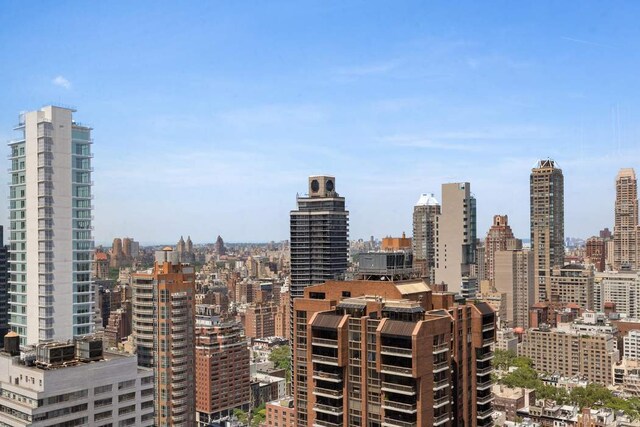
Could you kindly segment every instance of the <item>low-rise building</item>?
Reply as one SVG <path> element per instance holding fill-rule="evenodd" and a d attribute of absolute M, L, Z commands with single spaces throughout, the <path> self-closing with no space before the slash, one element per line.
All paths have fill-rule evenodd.
<path fill-rule="evenodd" d="M 567 328 L 550 328 L 542 325 L 542 327 L 529 329 L 525 335 L 518 351 L 519 355 L 530 358 L 533 362 L 534 368 L 541 372 L 550 374 L 555 373 L 568 377 L 581 377 L 591 381 L 606 385 L 613 384 L 613 368 L 620 358 L 615 338 L 612 334 L 597 332 L 578 331 Z"/>
<path fill-rule="evenodd" d="M 154 426 L 154 375 L 151 369 L 138 367 L 136 356 L 115 352 L 103 352 L 101 340 L 86 339 L 68 343 L 53 343 L 40 344 L 33 350 L 19 354 L 16 343 L 15 347 L 5 345 L 5 352 L 0 353 L 0 425 L 13 427 L 40 426 Z"/>
<path fill-rule="evenodd" d="M 492 389 L 494 396 L 494 410 L 505 413 L 506 420 L 511 421 L 516 421 L 518 410 L 530 405 L 530 403 L 535 402 L 535 390 L 520 388 L 512 388 L 495 384 Z"/>
<path fill-rule="evenodd" d="M 292 398 L 280 400 L 266 403 L 266 421 L 265 423 L 267 427 L 295 427 L 295 411 Z"/>

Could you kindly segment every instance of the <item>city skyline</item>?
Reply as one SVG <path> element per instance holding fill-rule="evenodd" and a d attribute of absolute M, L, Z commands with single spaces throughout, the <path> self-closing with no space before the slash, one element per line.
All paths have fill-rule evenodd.
<path fill-rule="evenodd" d="M 231 5 L 159 5 L 153 9 L 123 3 L 79 8 L 64 2 L 54 9 L 35 12 L 32 5 L 4 4 L 0 20 L 0 56 L 13 66 L 0 69 L 0 140 L 11 140 L 19 111 L 35 110 L 48 103 L 77 106 L 79 120 L 95 127 L 95 239 L 107 245 L 115 236 L 131 235 L 144 244 L 174 242 L 180 234 L 191 235 L 195 243 L 212 242 L 219 233 L 231 242 L 285 240 L 288 235 L 287 213 L 295 207 L 295 193 L 305 193 L 307 176 L 325 173 L 337 176 L 351 216 L 350 239 L 410 234 L 413 205 L 421 193 L 436 193 L 444 182 L 471 182 L 478 205 L 478 233 L 484 236 L 494 215 L 508 215 L 516 238 L 528 237 L 528 175 L 538 159 L 553 158 L 565 175 L 566 236 L 586 238 L 614 224 L 615 177 L 619 168 L 640 167 L 638 107 L 632 95 L 639 86 L 633 72 L 639 61 L 633 46 L 640 30 L 631 21 L 640 7 L 630 2 L 613 9 L 605 5 L 544 3 L 506 10 L 497 3 L 479 6 L 467 2 L 454 12 L 443 6 L 408 3 L 399 8 L 378 3 L 366 8 L 364 3 L 256 5 L 253 11 Z M 596 194 L 603 200 L 588 210 L 581 205 Z M 159 187 L 172 192 L 171 198 L 156 198 Z M 574 18 L 544 21 L 550 15 L 569 15 Z M 178 216 L 173 206 L 194 206 Z M 143 8 L 149 19 L 137 19 Z M 0 193 L 6 209 L 6 187 Z"/>

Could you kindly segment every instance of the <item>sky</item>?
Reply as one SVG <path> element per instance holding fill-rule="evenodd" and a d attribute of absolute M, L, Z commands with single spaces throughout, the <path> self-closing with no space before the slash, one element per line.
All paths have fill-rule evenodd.
<path fill-rule="evenodd" d="M 540 1 L 380 2 L 376 1 L 100 2 L 57 1 L 55 7 L 44 1 L 27 2 L 0 0 L 0 141 L 12 139 L 19 113 L 51 104 L 76 107 L 75 119 L 94 127 L 95 235 L 97 243 L 109 243 L 114 237 L 131 236 L 144 243 L 170 243 L 190 234 L 195 243 L 213 242 L 219 234 L 228 242 L 280 241 L 289 237 L 289 211 L 296 208 L 296 193 L 306 193 L 308 175 L 327 174 L 336 176 L 336 190 L 347 199 L 351 239 L 411 234 L 412 208 L 421 193 L 434 192 L 439 199 L 442 183 L 468 181 L 477 200 L 479 237 L 486 233 L 495 214 L 506 214 L 517 237 L 529 237 L 529 174 L 538 159 L 553 158 L 565 173 L 565 236 L 586 238 L 613 224 L 616 172 L 623 167 L 640 167 L 640 25 L 640 2 Z M 6 209 L 7 186 L 0 186 L 0 210 Z"/>

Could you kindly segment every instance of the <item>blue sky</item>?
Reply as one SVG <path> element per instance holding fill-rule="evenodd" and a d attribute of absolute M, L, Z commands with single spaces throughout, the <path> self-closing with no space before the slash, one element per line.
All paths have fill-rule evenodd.
<path fill-rule="evenodd" d="M 516 236 L 527 237 L 529 216 L 528 182 L 530 169 L 539 158 L 554 157 L 565 173 L 566 236 L 588 237 L 613 222 L 614 178 L 619 167 L 640 167 L 639 2 L 425 2 L 325 1 L 303 2 L 56 2 L 55 8 L 44 2 L 0 1 L 0 139 L 9 140 L 19 112 L 52 103 L 76 106 L 78 120 L 94 126 L 96 240 L 102 243 L 126 234 L 146 243 L 172 242 L 189 233 L 196 242 L 212 242 L 219 233 L 228 241 L 268 241 L 288 238 L 288 212 L 295 207 L 295 194 L 305 192 L 308 174 L 335 174 L 337 191 L 347 198 L 352 238 L 410 233 L 412 207 L 421 192 L 439 193 L 442 182 L 469 181 L 478 201 L 478 229 L 484 236 L 494 214 L 508 214 Z M 0 210 L 6 206 L 6 189 L 2 185 Z"/>

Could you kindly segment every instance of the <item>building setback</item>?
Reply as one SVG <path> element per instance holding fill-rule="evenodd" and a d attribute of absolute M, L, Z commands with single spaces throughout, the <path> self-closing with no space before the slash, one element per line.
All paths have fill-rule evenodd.
<path fill-rule="evenodd" d="M 486 236 L 484 244 L 485 250 L 484 262 L 486 279 L 490 281 L 493 286 L 495 283 L 495 254 L 497 251 L 516 250 L 522 248 L 522 242 L 515 238 L 511 228 L 508 224 L 508 215 L 495 215 L 493 218 L 493 223 Z"/>
<path fill-rule="evenodd" d="M 551 282 L 551 269 L 556 266 L 564 266 L 564 181 L 562 170 L 557 168 L 553 160 L 540 160 L 536 167 L 532 169 L 530 177 L 530 225 L 531 247 L 534 258 L 535 301 L 547 301 L 549 298 Z"/>
<path fill-rule="evenodd" d="M 92 234 L 92 204 L 91 129 L 74 121 L 72 109 L 49 106 L 40 110 L 22 114 L 15 130 L 20 134 L 18 138 L 9 142 L 11 163 L 9 188 L 10 232 L 10 250 L 14 255 L 10 262 L 10 322 L 11 329 L 19 334 L 23 345 L 55 340 L 62 341 L 93 332 L 93 304 L 91 280 L 91 264 L 94 244 Z"/>
<path fill-rule="evenodd" d="M 294 391 L 297 425 L 342 426 L 372 425 L 409 427 L 416 426 L 493 426 L 492 413 L 491 347 L 495 338 L 495 313 L 484 303 L 455 305 L 453 293 L 434 294 L 425 282 L 419 279 L 399 282 L 358 280 L 345 282 L 332 281 L 305 289 L 305 297 L 295 300 L 294 372 L 296 376 Z"/>

